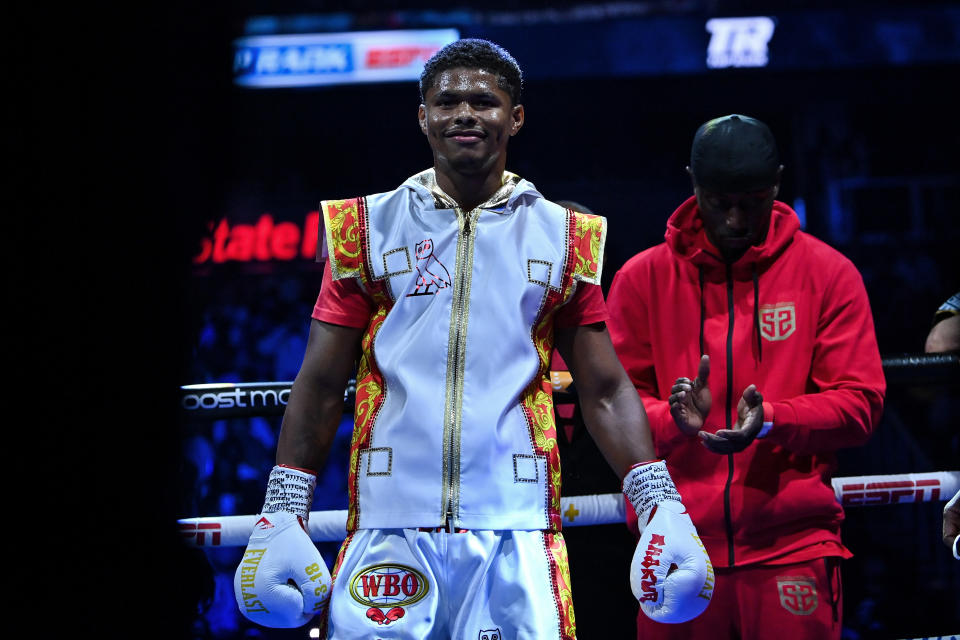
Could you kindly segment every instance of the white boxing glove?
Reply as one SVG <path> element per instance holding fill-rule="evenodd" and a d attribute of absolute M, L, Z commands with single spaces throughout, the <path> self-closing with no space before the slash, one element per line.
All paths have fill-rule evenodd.
<path fill-rule="evenodd" d="M 663 460 L 633 465 L 624 478 L 623 490 L 638 516 L 638 526 L 641 536 L 632 561 L 630 578 L 632 590 L 644 614 L 654 621 L 665 623 L 679 623 L 688 621 L 700 615 L 707 607 L 712 597 L 715 580 L 712 564 L 670 476 Z"/>
<path fill-rule="evenodd" d="M 266 500 L 234 577 L 235 598 L 242 614 L 255 623 L 274 628 L 293 628 L 306 624 L 324 607 L 329 598 L 331 586 L 330 574 L 321 555 L 308 534 L 307 523 L 317 476 L 305 471 L 276 465 L 271 471 Z"/>

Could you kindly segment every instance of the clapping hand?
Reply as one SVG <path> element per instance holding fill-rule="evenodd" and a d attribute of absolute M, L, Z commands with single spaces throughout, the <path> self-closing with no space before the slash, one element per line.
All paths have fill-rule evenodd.
<path fill-rule="evenodd" d="M 720 454 L 736 453 L 746 448 L 756 437 L 763 427 L 764 416 L 762 395 L 752 383 L 744 391 L 738 403 L 738 419 L 731 429 L 723 429 L 711 434 L 705 431 L 700 431 L 699 435 L 703 443 L 710 451 Z"/>
<path fill-rule="evenodd" d="M 695 436 L 703 428 L 705 419 L 712 405 L 712 398 L 708 383 L 710 368 L 709 356 L 703 355 L 700 361 L 696 378 L 692 380 L 685 377 L 678 378 L 671 390 L 671 394 L 668 399 L 671 414 L 678 428 L 685 434 L 689 436 Z"/>

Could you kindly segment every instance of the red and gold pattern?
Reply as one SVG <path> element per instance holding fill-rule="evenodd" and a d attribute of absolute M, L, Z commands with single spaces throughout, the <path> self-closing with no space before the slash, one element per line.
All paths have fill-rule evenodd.
<path fill-rule="evenodd" d="M 562 640 L 576 640 L 576 624 L 573 606 L 568 557 L 564 540 L 561 533 L 544 532 L 544 538 L 547 557 L 551 572 L 551 584 L 558 609 Z"/>
<path fill-rule="evenodd" d="M 562 516 L 560 507 L 561 485 L 561 472 L 555 418 L 549 373 L 549 367 L 553 346 L 553 321 L 556 310 L 573 295 L 575 283 L 581 281 L 599 284 L 603 244 L 605 240 L 605 219 L 600 216 L 582 214 L 568 209 L 568 221 L 567 255 L 560 291 L 550 290 L 542 310 L 540 319 L 533 329 L 532 337 L 540 362 L 538 374 L 521 396 L 521 405 L 527 418 L 535 451 L 546 457 L 548 477 L 548 511 L 549 529 L 559 531 L 562 525 Z"/>
<path fill-rule="evenodd" d="M 323 201 L 320 207 L 324 217 L 324 227 L 334 280 L 359 275 L 362 267 L 363 242 L 361 230 L 362 223 L 360 198 Z"/>
<path fill-rule="evenodd" d="M 553 346 L 553 311 L 545 315 L 534 329 L 533 339 L 540 361 L 540 372 L 524 392 L 521 398 L 521 405 L 530 428 L 534 451 L 538 454 L 546 457 L 548 478 L 547 486 L 548 496 L 548 513 L 549 529 L 559 531 L 562 525 L 562 518 L 560 502 L 561 478 L 560 459 L 553 406 L 552 389 L 548 376 L 549 364 Z"/>
<path fill-rule="evenodd" d="M 602 246 L 605 241 L 606 229 L 605 217 L 573 212 L 573 235 L 572 239 L 574 256 L 573 273 L 575 279 L 600 284 L 600 276 L 602 265 Z"/>
<path fill-rule="evenodd" d="M 331 573 L 331 595 L 342 565 L 346 552 L 352 541 L 354 535 L 352 532 L 347 535 L 342 543 Z M 326 638 L 328 629 L 330 609 L 330 601 L 328 600 L 327 604 L 321 612 L 318 619 L 319 633 L 318 637 L 322 638 Z"/>
<path fill-rule="evenodd" d="M 358 366 L 354 426 L 351 443 L 348 485 L 349 501 L 347 531 L 355 531 L 359 522 L 358 484 L 360 451 L 369 447 L 376 417 L 385 397 L 383 377 L 377 367 L 373 352 L 374 339 L 392 306 L 392 300 L 383 283 L 370 278 L 371 271 L 366 259 L 367 228 L 368 224 L 366 201 L 362 198 L 324 201 L 322 207 L 333 274 L 334 278 L 357 277 L 376 305 L 361 341 L 362 355 Z"/>
<path fill-rule="evenodd" d="M 359 519 L 358 483 L 359 477 L 360 451 L 369 447 L 372 436 L 373 424 L 385 397 L 382 376 L 377 368 L 372 352 L 373 341 L 388 312 L 388 308 L 380 306 L 373 315 L 361 341 L 362 354 L 358 368 L 355 402 L 354 427 L 351 440 L 348 484 L 349 502 L 347 525 L 347 531 L 353 531 L 357 528 Z"/>

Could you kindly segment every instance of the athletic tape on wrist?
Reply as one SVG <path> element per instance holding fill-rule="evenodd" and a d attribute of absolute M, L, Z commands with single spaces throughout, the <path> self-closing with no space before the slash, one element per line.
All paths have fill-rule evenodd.
<path fill-rule="evenodd" d="M 645 513 L 656 504 L 669 500 L 681 502 L 681 498 L 670 476 L 665 463 L 661 460 L 656 462 L 634 467 L 628 472 L 623 481 L 623 492 L 633 507 L 638 517 Z"/>
<path fill-rule="evenodd" d="M 269 475 L 265 502 L 260 513 L 288 512 L 301 517 L 306 523 L 308 519 L 317 480 L 315 475 L 293 468 L 278 466 L 274 466 Z"/>

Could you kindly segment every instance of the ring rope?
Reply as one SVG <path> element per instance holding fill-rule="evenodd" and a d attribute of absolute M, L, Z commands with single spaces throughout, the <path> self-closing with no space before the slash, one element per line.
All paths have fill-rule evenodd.
<path fill-rule="evenodd" d="M 274 382 L 218 383 L 184 385 L 180 387 L 180 401 L 182 414 L 191 417 L 210 419 L 257 416 L 282 415 L 285 409 L 293 382 Z M 887 384 L 897 382 L 921 382 L 928 379 L 949 380 L 960 371 L 960 354 L 923 354 L 883 358 L 882 363 Z M 577 392 L 568 371 L 551 371 L 550 376 L 555 402 L 559 404 L 573 402 Z M 344 413 L 353 413 L 356 386 L 356 380 L 350 379 L 344 393 Z"/>
<path fill-rule="evenodd" d="M 885 505 L 943 501 L 950 499 L 960 488 L 960 470 L 935 472 L 883 475 L 841 477 L 832 479 L 832 486 L 837 499 L 844 507 Z M 234 547 L 246 545 L 256 520 L 257 515 L 241 515 L 188 518 L 178 520 L 180 533 L 187 540 L 198 546 L 213 547 Z M 625 519 L 624 496 L 619 493 L 561 497 L 561 509 L 564 526 L 586 526 L 623 523 Z M 347 510 L 311 511 L 308 525 L 310 538 L 317 542 L 341 541 L 346 537 Z"/>

